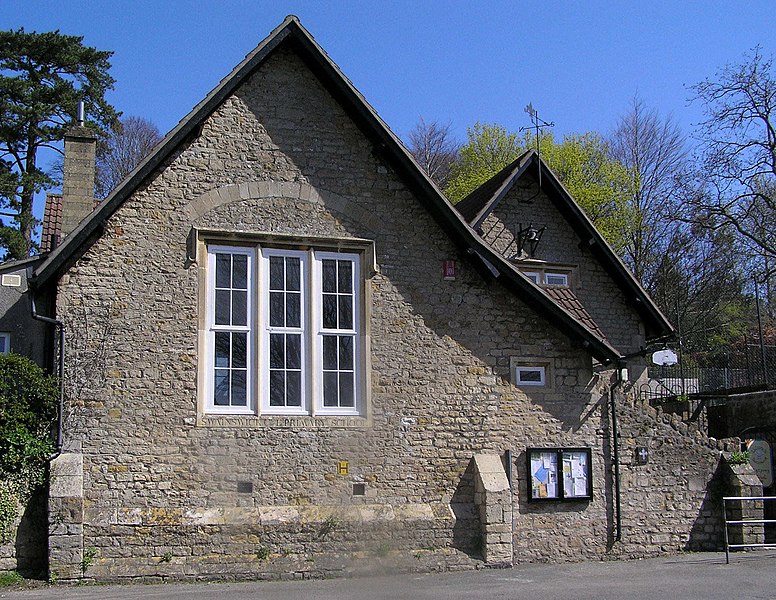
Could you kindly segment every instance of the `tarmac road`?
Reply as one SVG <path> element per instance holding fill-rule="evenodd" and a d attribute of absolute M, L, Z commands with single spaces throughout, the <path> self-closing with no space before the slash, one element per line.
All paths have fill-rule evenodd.
<path fill-rule="evenodd" d="M 592 562 L 565 564 L 520 565 L 511 569 L 471 571 L 425 575 L 413 574 L 353 579 L 277 582 L 128 585 L 57 586 L 28 590 L 0 590 L 1 599 L 114 600 L 209 600 L 355 600 L 374 599 L 397 600 L 491 600 L 495 599 L 526 600 L 623 600 L 659 599 L 664 600 L 707 600 L 776 599 L 776 552 L 769 550 L 731 554 L 731 564 L 725 564 L 725 553 L 703 553 L 634 561 Z"/>

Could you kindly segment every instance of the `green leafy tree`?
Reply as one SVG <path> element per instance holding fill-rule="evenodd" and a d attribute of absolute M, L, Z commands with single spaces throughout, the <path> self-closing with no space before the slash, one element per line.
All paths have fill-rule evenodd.
<path fill-rule="evenodd" d="M 515 133 L 511 133 L 498 124 L 489 125 L 478 122 L 467 130 L 467 141 L 459 150 L 458 159 L 451 165 L 449 183 L 445 191 L 452 202 L 458 202 L 521 155 L 525 148 L 522 138 Z"/>
<path fill-rule="evenodd" d="M 592 132 L 574 136 L 567 136 L 558 144 L 550 133 L 539 135 L 539 153 L 567 189 L 606 238 L 618 251 L 622 249 L 631 221 L 627 207 L 630 182 L 627 169 L 610 157 L 607 143 L 599 134 Z M 468 130 L 468 142 L 459 150 L 459 160 L 451 167 L 451 179 L 446 192 L 451 201 L 458 202 L 524 153 L 527 149 L 536 147 L 536 139 L 529 131 L 522 135 L 507 131 L 503 126 L 478 123 Z"/>
<path fill-rule="evenodd" d="M 20 30 L 0 32 L 0 166 L 0 243 L 5 251 L 5 258 L 24 258 L 34 250 L 33 233 L 36 221 L 33 215 L 33 201 L 36 193 L 54 186 L 56 182 L 38 165 L 38 150 L 48 148 L 61 152 L 60 143 L 67 127 L 74 119 L 79 101 L 84 101 L 89 125 L 99 132 L 108 128 L 117 118 L 117 113 L 105 99 L 105 93 L 113 87 L 114 80 L 109 74 L 111 52 L 100 51 L 82 44 L 83 37 L 62 35 L 58 32 L 37 33 Z"/>

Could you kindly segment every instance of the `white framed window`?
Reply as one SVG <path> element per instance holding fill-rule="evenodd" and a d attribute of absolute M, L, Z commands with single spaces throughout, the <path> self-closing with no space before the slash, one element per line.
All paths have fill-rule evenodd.
<path fill-rule="evenodd" d="M 207 391 L 206 412 L 223 413 L 283 415 L 358 415 L 363 414 L 362 373 L 364 362 L 361 345 L 362 319 L 361 254 L 354 253 L 257 247 L 253 248 L 208 245 L 208 349 L 210 360 L 206 365 L 210 386 Z"/>
<path fill-rule="evenodd" d="M 254 409 L 252 373 L 253 351 L 255 344 L 254 308 L 255 298 L 253 281 L 254 273 L 255 252 L 252 248 L 211 246 L 208 251 L 208 286 L 207 313 L 208 334 L 207 344 L 208 372 L 206 388 L 207 399 L 206 405 L 210 412 L 251 413 Z"/>
<path fill-rule="evenodd" d="M 0 332 L 0 354 L 5 354 L 10 352 L 11 334 L 7 332 Z"/>
<path fill-rule="evenodd" d="M 361 353 L 359 345 L 359 317 L 361 310 L 357 289 L 360 278 L 358 255 L 324 252 L 317 252 L 315 258 L 314 289 L 320 300 L 320 306 L 316 297 L 316 314 L 316 372 L 320 377 L 317 388 L 319 402 L 316 408 L 322 414 L 358 414 L 356 393 L 360 386 L 356 365 Z"/>
<path fill-rule="evenodd" d="M 515 369 L 515 383 L 519 386 L 545 386 L 545 366 L 517 366 Z"/>
<path fill-rule="evenodd" d="M 308 271 L 308 253 L 299 251 L 263 249 L 260 265 L 260 292 L 262 309 L 261 328 L 262 332 L 261 357 L 261 380 L 265 383 L 262 390 L 262 412 L 282 414 L 306 414 L 309 409 L 305 383 L 309 376 L 306 366 L 306 344 L 309 328 L 306 308 L 309 301 L 307 289 Z"/>
<path fill-rule="evenodd" d="M 526 271 L 522 273 L 529 279 L 538 285 L 541 283 L 541 274 L 538 272 L 530 272 Z"/>
<path fill-rule="evenodd" d="M 548 273 L 550 272 L 544 274 L 544 280 L 546 285 L 569 287 L 569 282 L 568 275 L 564 273 Z"/>

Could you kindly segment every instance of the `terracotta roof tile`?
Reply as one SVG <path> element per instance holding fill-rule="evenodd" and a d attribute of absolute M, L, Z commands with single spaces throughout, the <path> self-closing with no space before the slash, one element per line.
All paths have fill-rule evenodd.
<path fill-rule="evenodd" d="M 544 292 L 558 304 L 571 314 L 579 322 L 596 335 L 605 340 L 606 336 L 571 289 L 560 287 L 543 287 Z"/>
<path fill-rule="evenodd" d="M 40 249 L 40 254 L 49 252 L 55 248 L 59 243 L 61 238 L 62 222 L 62 194 L 47 194 L 42 225 Z"/>

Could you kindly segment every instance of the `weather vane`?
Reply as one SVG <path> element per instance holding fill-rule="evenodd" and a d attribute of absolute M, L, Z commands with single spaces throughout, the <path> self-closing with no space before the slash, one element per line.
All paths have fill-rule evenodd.
<path fill-rule="evenodd" d="M 523 110 L 531 117 L 532 126 L 522 127 L 518 130 L 521 132 L 531 129 L 535 129 L 537 157 L 540 157 L 540 134 L 542 129 L 556 126 L 554 122 L 547 122 L 541 119 L 538 115 L 538 111 L 533 106 L 531 101 Z M 539 177 L 538 181 L 539 189 L 541 189 L 541 164 L 539 161 Z"/>

